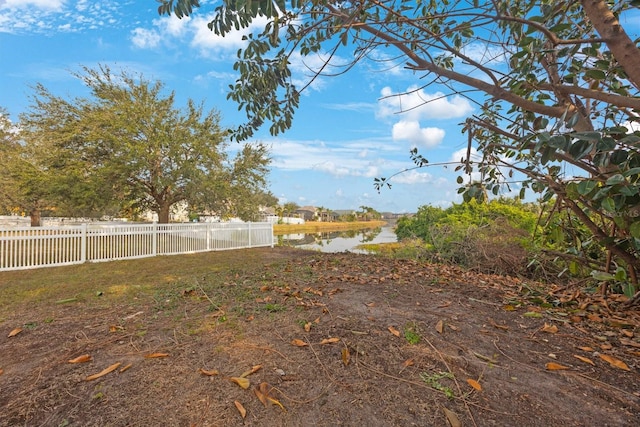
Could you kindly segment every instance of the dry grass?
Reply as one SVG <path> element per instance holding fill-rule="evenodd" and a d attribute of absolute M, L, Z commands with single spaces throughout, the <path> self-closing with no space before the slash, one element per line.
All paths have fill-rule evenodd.
<path fill-rule="evenodd" d="M 387 222 L 375 220 L 377 221 L 338 222 L 307 222 L 303 224 L 274 224 L 274 234 L 277 235 L 299 233 L 308 233 L 330 231 L 336 231 L 360 229 L 375 228 L 384 226 Z"/>

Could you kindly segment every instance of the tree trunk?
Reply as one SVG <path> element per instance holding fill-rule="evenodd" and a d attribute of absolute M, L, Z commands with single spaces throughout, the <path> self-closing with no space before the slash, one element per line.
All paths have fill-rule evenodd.
<path fill-rule="evenodd" d="M 169 223 L 170 209 L 170 205 L 166 204 L 162 204 L 157 212 L 158 216 L 158 223 L 165 224 Z"/>
<path fill-rule="evenodd" d="M 627 34 L 618 20 L 609 7 L 607 2 L 603 0 L 582 0 L 581 3 L 586 14 L 611 51 L 617 62 L 621 65 L 628 77 L 630 82 L 636 87 L 640 87 L 640 50 Z"/>
<path fill-rule="evenodd" d="M 39 208 L 33 208 L 30 212 L 30 223 L 31 227 L 40 227 L 41 225 L 41 212 Z"/>

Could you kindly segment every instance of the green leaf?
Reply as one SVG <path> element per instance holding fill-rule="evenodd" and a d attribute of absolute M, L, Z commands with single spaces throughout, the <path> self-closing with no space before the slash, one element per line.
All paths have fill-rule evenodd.
<path fill-rule="evenodd" d="M 577 139 L 585 141 L 599 141 L 603 138 L 600 132 L 574 132 L 570 134 L 570 136 Z"/>
<path fill-rule="evenodd" d="M 529 311 L 531 312 L 525 312 L 523 315 L 523 317 L 532 318 L 542 318 L 543 316 L 541 313 L 537 312 Z"/>
<path fill-rule="evenodd" d="M 596 181 L 588 180 L 583 180 L 585 181 L 581 181 L 578 185 L 578 193 L 583 196 L 588 194 L 589 193 L 595 188 L 597 184 Z"/>
<path fill-rule="evenodd" d="M 609 212 L 615 212 L 616 208 L 614 200 L 610 197 L 607 197 L 601 201 L 601 207 L 605 210 Z"/>
<path fill-rule="evenodd" d="M 615 174 L 607 179 L 606 184 L 607 185 L 613 185 L 621 183 L 626 181 L 624 175 L 620 174 Z"/>
<path fill-rule="evenodd" d="M 585 76 L 596 80 L 604 80 L 606 79 L 606 75 L 603 71 L 599 70 L 591 69 L 592 70 L 588 70 L 585 72 Z"/>
<path fill-rule="evenodd" d="M 584 140 L 579 140 L 573 143 L 569 149 L 569 153 L 574 159 L 579 160 L 583 158 L 587 155 L 594 149 L 595 143 Z"/>
<path fill-rule="evenodd" d="M 628 170 L 623 173 L 624 176 L 627 177 L 640 174 L 640 167 L 636 167 Z"/>
<path fill-rule="evenodd" d="M 563 150 L 565 150 L 569 143 L 569 141 L 567 137 L 563 135 L 555 135 L 549 139 L 548 143 L 551 147 Z"/>
<path fill-rule="evenodd" d="M 640 221 L 636 221 L 630 226 L 629 231 L 632 237 L 637 238 L 635 239 L 640 239 Z"/>
<path fill-rule="evenodd" d="M 614 280 L 615 278 L 612 274 L 596 270 L 594 270 L 589 274 L 596 280 L 601 281 L 605 281 Z"/>

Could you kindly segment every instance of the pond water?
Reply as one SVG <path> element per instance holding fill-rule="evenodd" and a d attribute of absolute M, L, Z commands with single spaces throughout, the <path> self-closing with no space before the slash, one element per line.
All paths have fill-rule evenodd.
<path fill-rule="evenodd" d="M 390 243 L 398 241 L 396 235 L 391 227 L 378 227 L 380 228 L 330 232 L 306 233 L 275 236 L 277 246 L 293 246 L 298 248 L 330 253 L 342 252 L 369 253 L 366 250 L 356 249 L 356 246 L 367 243 Z"/>

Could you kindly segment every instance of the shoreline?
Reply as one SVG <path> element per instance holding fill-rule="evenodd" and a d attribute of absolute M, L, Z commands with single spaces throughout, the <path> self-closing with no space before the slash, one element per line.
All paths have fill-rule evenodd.
<path fill-rule="evenodd" d="M 303 224 L 273 224 L 273 231 L 274 235 L 292 234 L 299 233 L 327 232 L 370 228 L 376 228 L 384 226 L 388 224 L 388 221 L 377 220 L 373 221 L 338 222 L 320 222 L 310 221 Z"/>

